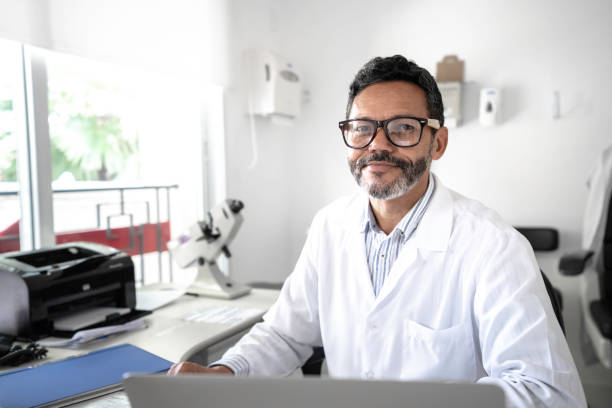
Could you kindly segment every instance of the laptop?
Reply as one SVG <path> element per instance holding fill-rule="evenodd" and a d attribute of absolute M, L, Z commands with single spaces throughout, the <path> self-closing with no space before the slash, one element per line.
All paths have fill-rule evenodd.
<path fill-rule="evenodd" d="M 322 378 L 238 377 L 215 375 L 149 376 L 131 376 L 123 381 L 132 408 L 168 407 L 261 408 L 438 408 L 506 407 L 502 389 L 490 384 L 456 383 L 379 381 L 345 380 Z"/>

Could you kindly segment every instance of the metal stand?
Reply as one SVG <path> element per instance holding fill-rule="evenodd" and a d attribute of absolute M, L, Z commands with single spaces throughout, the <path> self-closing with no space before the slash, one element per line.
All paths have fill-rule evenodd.
<path fill-rule="evenodd" d="M 186 290 L 187 294 L 224 299 L 234 299 L 245 295 L 251 292 L 251 288 L 234 282 L 220 270 L 216 263 L 206 262 L 202 257 L 198 261 L 198 274 L 194 282 Z"/>

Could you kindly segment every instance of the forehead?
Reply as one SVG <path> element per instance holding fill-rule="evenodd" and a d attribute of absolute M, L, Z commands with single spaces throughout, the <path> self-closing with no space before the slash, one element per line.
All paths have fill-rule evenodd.
<path fill-rule="evenodd" d="M 414 84 L 403 81 L 391 81 L 373 84 L 367 87 L 356 96 L 353 102 L 350 113 L 350 118 L 369 118 L 379 120 L 386 119 L 393 116 L 404 115 L 423 117 L 428 117 L 426 98 L 424 90 Z"/>

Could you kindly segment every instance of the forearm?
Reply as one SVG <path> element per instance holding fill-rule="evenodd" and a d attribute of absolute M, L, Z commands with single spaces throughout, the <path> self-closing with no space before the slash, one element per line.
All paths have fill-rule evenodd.
<path fill-rule="evenodd" d="M 249 333 L 242 338 L 239 342 L 225 353 L 222 358 L 210 365 L 223 365 L 229 367 L 237 376 L 260 375 L 288 375 L 298 368 L 308 359 L 312 352 L 312 345 L 299 342 L 281 333 L 265 321 L 254 326 Z"/>

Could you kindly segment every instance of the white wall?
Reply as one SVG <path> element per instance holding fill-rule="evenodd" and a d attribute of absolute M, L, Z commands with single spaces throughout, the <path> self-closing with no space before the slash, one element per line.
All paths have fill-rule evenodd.
<path fill-rule="evenodd" d="M 141 0 L 124 1 L 120 0 L 48 0 L 52 48 L 57 51 L 62 51 L 101 60 L 135 66 L 143 69 L 174 74 L 223 83 L 225 79 L 225 65 L 218 62 L 225 60 L 225 38 L 224 1 L 210 0 L 155 0 L 151 1 Z"/>
<path fill-rule="evenodd" d="M 225 80 L 225 65 L 217 63 L 224 60 L 227 47 L 222 33 L 225 28 L 225 0 L 154 0 L 150 1 L 140 0 L 123 1 L 119 0 L 0 0 L 0 37 L 98 60 L 134 66 L 151 71 L 172 73 L 200 78 L 212 78 L 221 83 Z"/>
<path fill-rule="evenodd" d="M 49 21 L 48 0 L 0 0 L 0 37 L 6 39 L 44 47 L 49 47 L 51 44 L 51 39 L 49 27 Z"/>

